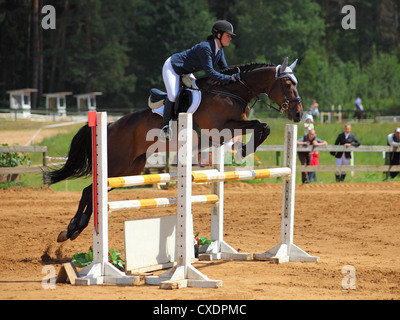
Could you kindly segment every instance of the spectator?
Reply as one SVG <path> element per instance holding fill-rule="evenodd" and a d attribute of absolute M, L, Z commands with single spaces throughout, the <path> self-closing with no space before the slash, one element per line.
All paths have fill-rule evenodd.
<path fill-rule="evenodd" d="M 305 135 L 309 133 L 308 132 L 312 129 L 314 129 L 313 120 L 313 116 L 311 115 L 307 115 L 305 119 L 304 128 L 304 133 Z"/>
<path fill-rule="evenodd" d="M 319 152 L 317 151 L 312 151 L 311 154 L 312 154 L 311 157 L 310 165 L 313 166 L 319 166 Z M 309 182 L 311 183 L 313 179 L 316 183 L 317 182 L 317 178 L 316 173 L 315 171 L 311 171 L 310 173 L 309 171 Z"/>
<path fill-rule="evenodd" d="M 358 147 L 360 144 L 359 140 L 355 136 L 355 135 L 351 133 L 351 125 L 347 124 L 344 127 L 344 133 L 339 134 L 335 142 L 335 145 L 343 145 L 347 147 L 352 146 Z M 351 158 L 351 152 L 336 152 L 334 154 L 336 159 L 335 160 L 336 166 L 344 165 L 348 165 L 348 163 Z M 336 182 L 345 181 L 346 172 L 344 171 L 341 172 L 337 171 L 335 172 Z"/>
<path fill-rule="evenodd" d="M 398 148 L 400 147 L 400 128 L 396 128 L 396 130 L 392 133 L 387 136 L 387 145 L 392 146 Z M 400 165 L 400 152 L 390 152 L 389 154 L 388 152 L 389 160 L 389 164 L 390 166 L 395 165 Z M 391 178 L 395 178 L 399 172 L 390 172 L 390 174 Z"/>
<path fill-rule="evenodd" d="M 362 101 L 360 97 L 358 96 L 357 96 L 354 102 L 355 102 L 355 109 L 354 117 L 356 117 L 360 122 L 360 120 L 362 117 L 363 111 L 364 109 L 362 105 Z"/>
<path fill-rule="evenodd" d="M 322 140 L 317 137 L 314 129 L 311 129 L 308 133 L 298 140 L 297 145 L 310 146 L 308 145 L 317 146 L 324 145 L 328 145 L 327 141 Z M 299 159 L 301 163 L 303 166 L 307 165 L 307 166 L 311 164 L 312 154 L 312 152 L 298 152 Z M 306 183 L 310 182 L 308 177 L 309 173 L 307 172 L 302 172 L 302 183 Z"/>
<path fill-rule="evenodd" d="M 319 105 L 316 100 L 313 100 L 312 104 L 310 106 L 311 114 L 317 121 L 319 114 Z"/>

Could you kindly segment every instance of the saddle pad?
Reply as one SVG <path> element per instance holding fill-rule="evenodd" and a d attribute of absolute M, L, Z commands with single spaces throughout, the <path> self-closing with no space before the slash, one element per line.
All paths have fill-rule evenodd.
<path fill-rule="evenodd" d="M 198 108 L 201 102 L 201 92 L 200 90 L 196 90 L 186 89 L 191 92 L 192 92 L 192 103 L 190 107 L 188 109 L 187 113 L 192 113 L 193 115 Z M 163 117 L 164 109 L 164 105 L 162 105 L 162 106 L 156 109 L 152 109 L 152 112 L 157 114 Z"/>

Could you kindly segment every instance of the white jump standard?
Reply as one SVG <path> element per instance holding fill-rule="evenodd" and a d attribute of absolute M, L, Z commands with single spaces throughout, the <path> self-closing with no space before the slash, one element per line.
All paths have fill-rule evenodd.
<path fill-rule="evenodd" d="M 270 260 L 271 262 L 278 263 L 293 261 L 312 262 L 318 262 L 320 257 L 312 256 L 293 244 L 294 216 L 295 192 L 296 164 L 297 126 L 293 125 L 285 125 L 285 144 L 283 166 L 290 168 L 291 174 L 283 182 L 282 212 L 281 233 L 281 243 L 273 248 L 261 254 L 253 254 L 253 258 L 256 260 Z"/>
<path fill-rule="evenodd" d="M 107 113 L 91 113 L 96 117 L 89 118 L 89 125 L 93 127 L 92 130 L 93 137 L 92 141 L 93 157 L 93 207 L 94 218 L 93 239 L 93 262 L 78 274 L 85 274 L 85 277 L 76 278 L 75 285 L 94 285 L 106 283 L 110 283 L 128 285 L 132 285 L 136 282 L 140 281 L 140 278 L 135 276 L 127 276 L 108 261 L 108 211 L 107 209 L 108 193 L 106 181 L 108 176 L 107 165 Z"/>
<path fill-rule="evenodd" d="M 177 201 L 178 205 L 176 231 L 176 255 L 177 265 L 160 276 L 154 276 L 146 277 L 146 283 L 151 284 L 160 284 L 160 288 L 165 289 L 188 287 L 202 287 L 217 288 L 222 286 L 222 280 L 211 280 L 191 265 L 191 260 L 193 249 L 193 224 L 191 203 L 192 191 L 192 166 L 187 164 L 189 160 L 191 164 L 192 152 L 192 114 L 185 113 L 179 115 L 178 132 L 178 194 Z"/>

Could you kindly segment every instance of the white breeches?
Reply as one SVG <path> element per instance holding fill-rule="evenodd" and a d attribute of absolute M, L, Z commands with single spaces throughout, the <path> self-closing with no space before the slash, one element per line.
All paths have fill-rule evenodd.
<path fill-rule="evenodd" d="M 345 157 L 345 154 L 344 151 L 341 158 L 335 158 L 335 162 L 336 166 L 344 165 L 348 165 L 350 159 L 346 159 Z M 336 174 L 338 175 L 341 173 L 338 171 L 336 171 Z M 342 174 L 346 174 L 347 173 L 342 171 Z"/>
<path fill-rule="evenodd" d="M 162 71 L 163 80 L 165 85 L 168 97 L 169 98 L 167 99 L 174 103 L 179 92 L 180 78 L 180 77 L 174 70 L 171 64 L 171 58 L 168 58 L 165 62 Z"/>

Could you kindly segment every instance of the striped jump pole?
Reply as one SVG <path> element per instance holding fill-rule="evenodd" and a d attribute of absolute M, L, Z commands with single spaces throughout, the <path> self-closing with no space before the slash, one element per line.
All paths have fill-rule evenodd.
<path fill-rule="evenodd" d="M 163 207 L 168 207 L 177 204 L 177 197 L 166 197 L 164 198 L 160 198 L 137 200 L 132 200 L 116 201 L 108 202 L 108 213 L 130 209 L 149 209 Z M 214 204 L 219 200 L 217 195 L 213 194 L 208 195 L 192 195 L 191 200 L 191 204 Z"/>
<path fill-rule="evenodd" d="M 164 182 L 170 182 L 177 181 L 177 173 L 163 173 L 159 174 L 138 175 L 134 176 L 120 177 L 108 178 L 108 188 L 118 188 L 135 186 L 139 186 L 149 184 L 154 184 Z"/>

